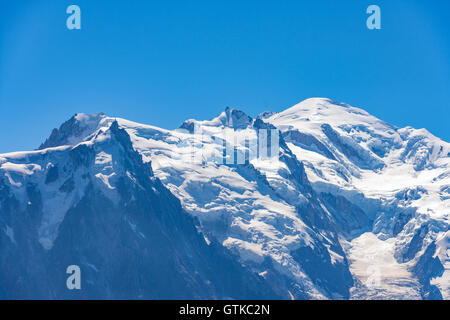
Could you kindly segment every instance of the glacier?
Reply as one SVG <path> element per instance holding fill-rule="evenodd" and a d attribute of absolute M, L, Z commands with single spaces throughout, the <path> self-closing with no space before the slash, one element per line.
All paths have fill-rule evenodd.
<path fill-rule="evenodd" d="M 214 119 L 201 121 L 190 118 L 173 131 L 102 114 L 77 114 L 52 132 L 37 150 L 0 154 L 0 297 L 4 299 L 295 299 L 450 299 L 449 225 L 450 203 L 450 144 L 434 136 L 425 129 L 399 128 L 374 117 L 362 109 L 324 98 L 311 98 L 281 112 L 265 112 L 254 118 L 237 109 L 227 108 Z M 265 129 L 279 134 L 278 156 L 249 158 L 246 137 L 259 137 Z M 65 267 L 77 263 L 83 271 L 83 290 L 70 292 L 65 286 Z M 189 161 L 193 151 L 201 151 L 200 161 Z M 231 160 L 241 158 L 242 162 L 230 161 L 224 150 L 233 152 Z"/>

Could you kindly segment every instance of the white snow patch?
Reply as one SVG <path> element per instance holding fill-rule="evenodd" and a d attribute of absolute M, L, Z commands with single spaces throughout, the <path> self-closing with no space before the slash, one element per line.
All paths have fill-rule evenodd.
<path fill-rule="evenodd" d="M 408 270 L 408 264 L 402 264 L 397 262 L 394 257 L 394 252 L 395 238 L 382 241 L 373 233 L 367 232 L 348 243 L 347 252 L 350 264 L 350 272 L 359 279 L 367 291 L 368 297 L 380 299 L 390 296 L 406 299 L 421 299 L 418 289 L 418 285 L 413 276 Z M 358 290 L 361 288 L 353 288 L 353 295 L 358 297 Z"/>

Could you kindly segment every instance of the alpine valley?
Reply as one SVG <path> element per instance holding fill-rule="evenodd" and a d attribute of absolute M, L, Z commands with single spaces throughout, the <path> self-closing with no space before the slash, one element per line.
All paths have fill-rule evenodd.
<path fill-rule="evenodd" d="M 168 130 L 101 114 L 77 114 L 52 132 L 50 136 L 37 150 L 0 154 L 0 299 L 450 299 L 449 219 L 450 215 L 450 144 L 434 136 L 425 129 L 399 128 L 382 121 L 361 109 L 322 98 L 311 98 L 279 113 L 265 112 L 254 119 L 239 110 L 228 108 L 214 119 L 205 121 L 187 120 L 176 130 Z M 232 131 L 235 137 L 257 135 L 268 129 L 279 133 L 279 154 L 275 157 L 247 159 L 241 163 L 217 160 L 232 141 L 216 138 L 226 131 Z M 66 268 L 75 264 L 81 269 L 81 290 L 68 290 Z M 194 148 L 202 151 L 202 161 L 185 161 Z M 231 150 L 245 153 L 248 144 L 243 143 Z"/>

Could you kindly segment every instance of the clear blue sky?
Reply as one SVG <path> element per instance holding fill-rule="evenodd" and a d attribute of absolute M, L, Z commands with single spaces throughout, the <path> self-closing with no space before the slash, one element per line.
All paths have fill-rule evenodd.
<path fill-rule="evenodd" d="M 280 111 L 308 97 L 327 97 L 363 108 L 382 119 L 398 126 L 424 127 L 445 140 L 450 141 L 450 1 L 441 0 L 301 1 L 248 1 L 244 0 L 172 1 L 32 0 L 0 0 L 0 152 L 35 149 L 49 135 L 51 130 L 78 112 L 90 113 L 100 111 L 110 115 L 168 128 L 178 127 L 186 118 L 207 119 L 215 116 L 227 106 L 240 108 L 253 117 L 264 110 Z M 66 7 L 71 4 L 80 5 L 82 13 L 82 30 L 69 32 L 66 27 Z M 366 9 L 371 3 L 381 6 L 382 30 L 372 32 L 366 28 Z"/>

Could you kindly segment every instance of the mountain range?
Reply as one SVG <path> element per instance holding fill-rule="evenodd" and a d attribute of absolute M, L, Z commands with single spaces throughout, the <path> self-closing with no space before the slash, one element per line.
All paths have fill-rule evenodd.
<path fill-rule="evenodd" d="M 203 121 L 188 119 L 173 131 L 102 114 L 77 114 L 52 132 L 37 150 L 0 154 L 0 299 L 450 299 L 449 219 L 450 215 L 450 144 L 434 136 L 425 129 L 400 128 L 378 119 L 362 109 L 323 98 L 310 98 L 282 112 L 265 112 L 254 118 L 237 109 L 227 108 L 214 119 Z M 66 268 L 70 265 L 80 266 L 82 289 L 68 290 Z M 268 146 L 271 151 L 262 156 L 261 146 Z"/>

